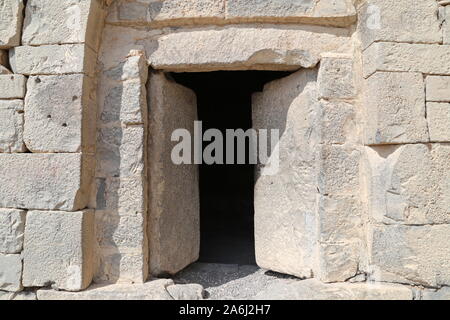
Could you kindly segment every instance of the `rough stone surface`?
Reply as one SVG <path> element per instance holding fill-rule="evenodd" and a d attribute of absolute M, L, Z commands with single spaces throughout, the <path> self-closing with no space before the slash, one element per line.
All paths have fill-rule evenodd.
<path fill-rule="evenodd" d="M 55 288 L 70 291 L 77 291 L 87 288 L 92 280 L 93 272 L 94 221 L 94 211 L 89 210 L 80 212 L 28 211 L 25 230 L 23 283 L 25 287 L 35 287 L 51 285 Z"/>
<path fill-rule="evenodd" d="M 418 73 L 399 73 L 377 72 L 366 81 L 365 108 L 365 143 L 371 145 L 394 143 L 407 143 L 428 142 L 429 139 L 427 127 L 425 103 L 425 90 L 423 76 Z"/>
<path fill-rule="evenodd" d="M 191 164 L 175 165 L 171 159 L 172 148 L 176 143 L 170 142 L 174 129 L 185 128 L 194 136 L 194 122 L 197 118 L 196 98 L 194 93 L 190 90 L 166 79 L 163 73 L 151 74 L 148 91 L 150 108 L 149 137 L 149 216 L 148 231 L 150 247 L 150 271 L 152 275 L 167 274 L 174 274 L 198 259 L 200 242 L 200 218 L 198 176 L 198 167 Z"/>
<path fill-rule="evenodd" d="M 275 300 L 413 300 L 413 292 L 408 287 L 384 284 L 325 284 L 313 279 L 309 280 L 299 281 L 292 280 L 287 283 L 276 283 L 270 286 L 264 291 L 255 296 L 255 300 L 264 300 L 268 299 Z"/>
<path fill-rule="evenodd" d="M 427 74 L 446 75 L 450 75 L 450 64 L 447 63 L 450 59 L 450 45 L 417 44 L 384 42 L 372 43 L 363 53 L 363 71 L 365 78 L 377 71 L 408 72 L 418 72 Z"/>
<path fill-rule="evenodd" d="M 21 46 L 10 50 L 10 62 L 14 73 L 29 75 L 53 75 L 60 74 L 83 73 L 92 74 L 95 70 L 95 63 L 94 52 L 90 49 L 82 44 L 70 44 L 66 45 L 48 45 L 33 47 L 35 46 Z"/>
<path fill-rule="evenodd" d="M 7 49 L 16 46 L 20 45 L 20 40 L 21 30 L 23 18 L 23 0 L 0 0 L 0 49 Z"/>
<path fill-rule="evenodd" d="M 98 47 L 98 36 L 101 25 L 101 4 L 99 0 L 62 0 L 58 1 L 46 0 L 29 0 L 25 12 L 24 29 L 22 37 L 22 41 L 24 45 L 39 45 L 72 43 L 87 43 L 90 47 L 94 49 Z"/>
<path fill-rule="evenodd" d="M 0 75 L 0 99 L 21 99 L 25 97 L 25 92 L 26 78 L 21 75 Z"/>
<path fill-rule="evenodd" d="M 429 287 L 439 287 L 443 285 L 449 285 L 450 281 L 450 276 L 448 264 L 450 253 L 448 246 L 450 239 L 450 225 L 407 226 L 403 225 L 375 225 L 370 236 L 371 242 L 371 261 L 374 272 L 372 278 L 376 281 L 420 284 Z"/>
<path fill-rule="evenodd" d="M 80 74 L 78 75 L 46 76 L 34 76 L 29 78 L 28 87 L 25 103 L 25 115 L 24 140 L 27 147 L 30 151 L 43 153 L 60 152 L 77 152 L 94 150 L 95 141 L 89 134 L 89 126 L 95 126 L 96 116 L 95 105 L 89 98 L 89 93 L 93 88 L 92 79 Z"/>
<path fill-rule="evenodd" d="M 0 195 L 0 207 L 7 208 L 26 208 L 48 210 L 76 210 L 86 207 L 87 198 L 86 189 L 89 184 L 89 174 L 87 166 L 83 166 L 81 154 L 0 154 Z"/>
<path fill-rule="evenodd" d="M 423 0 L 419 1 L 411 0 L 399 0 L 395 1 L 387 0 L 367 0 L 359 10 L 359 25 L 360 37 L 364 48 L 377 41 L 407 42 L 426 43 L 440 43 L 442 40 L 442 32 L 440 29 L 440 22 L 437 15 L 438 5 L 437 1 L 433 0 Z"/>
<path fill-rule="evenodd" d="M 0 290 L 11 292 L 16 292 L 22 290 L 21 278 L 22 274 L 22 259 L 20 255 L 16 254 L 8 255 L 0 254 Z"/>
<path fill-rule="evenodd" d="M 430 136 L 430 141 L 435 142 L 450 142 L 450 103 L 440 103 L 428 102 L 427 105 L 427 117 L 428 125 Z"/>
<path fill-rule="evenodd" d="M 426 290 L 422 293 L 422 300 L 450 300 L 450 288 L 448 287 L 444 287 L 436 291 Z"/>
<path fill-rule="evenodd" d="M 333 29 L 315 26 L 307 26 L 286 28 L 275 26 L 264 28 L 240 27 L 228 26 L 220 29 L 206 30 L 199 29 L 186 30 L 162 36 L 148 44 L 149 56 L 149 63 L 156 69 L 163 69 L 171 71 L 184 71 L 237 70 L 296 70 L 300 67 L 310 68 L 315 66 L 320 61 L 320 53 L 331 51 L 346 51 L 348 39 L 346 29 Z M 199 44 L 192 47 L 192 43 Z M 190 50 L 186 51 L 187 46 Z"/>
<path fill-rule="evenodd" d="M 372 148 L 366 148 L 368 167 L 369 188 L 368 192 L 369 202 L 369 214 L 376 222 L 388 224 L 410 224 L 414 225 L 431 224 L 441 224 L 450 222 L 449 210 L 450 206 L 450 186 L 448 182 L 450 178 L 450 164 L 448 160 L 450 155 L 450 146 L 437 144 L 428 145 L 422 144 L 414 144 L 402 146 L 383 146 Z"/>
<path fill-rule="evenodd" d="M 24 234 L 25 220 L 26 212 L 22 210 L 10 209 L 0 209 L 0 253 L 7 254 L 13 254 L 22 252 Z"/>
<path fill-rule="evenodd" d="M 183 285 L 177 284 L 179 285 L 172 285 L 167 287 L 167 290 L 174 300 L 202 300 L 203 298 L 203 288 L 201 285 L 195 284 L 187 284 Z"/>
<path fill-rule="evenodd" d="M 353 61 L 351 58 L 337 57 L 323 57 L 321 61 L 318 78 L 319 97 L 327 99 L 333 98 L 340 99 L 347 99 L 354 98 L 356 94 L 356 90 L 353 79 L 354 74 L 353 71 Z"/>
<path fill-rule="evenodd" d="M 446 44 L 450 44 L 450 6 L 447 5 L 444 10 L 445 10 L 444 16 L 443 31 L 443 43 Z"/>
<path fill-rule="evenodd" d="M 37 296 L 38 300 L 118 300 L 173 300 L 166 287 L 173 285 L 173 280 L 160 279 L 162 280 L 154 280 L 144 284 L 138 285 L 117 284 L 113 285 L 94 285 L 85 291 L 76 293 L 72 292 L 54 291 L 55 290 L 42 289 L 37 291 Z"/>
<path fill-rule="evenodd" d="M 30 301 L 37 300 L 36 293 L 32 291 L 12 292 L 0 291 L 0 301 L 16 300 L 21 301 Z"/>
<path fill-rule="evenodd" d="M 21 152 L 25 151 L 25 146 L 23 140 L 24 122 L 23 109 L 24 111 L 23 100 L 15 100 L 1 101 L 0 99 L 0 120 L 2 124 L 2 128 L 0 131 L 0 152 Z"/>
<path fill-rule="evenodd" d="M 450 102 L 450 76 L 428 76 L 426 79 L 426 97 L 427 101 L 442 102 Z"/>
<path fill-rule="evenodd" d="M 279 167 L 274 163 L 270 165 L 259 165 L 257 170 L 255 190 L 255 231 L 256 259 L 259 266 L 273 271 L 285 273 L 304 278 L 312 277 L 316 264 L 315 259 L 316 243 L 316 219 L 315 215 L 316 207 L 317 185 L 316 165 L 318 160 L 315 148 L 315 144 L 318 140 L 315 123 L 316 111 L 319 107 L 317 99 L 316 81 L 317 75 L 315 70 L 305 70 L 296 73 L 287 78 L 271 82 L 265 86 L 264 91 L 253 95 L 253 124 L 255 129 L 278 129 L 280 134 L 279 151 Z M 276 159 L 277 149 L 269 148 L 269 157 Z"/>

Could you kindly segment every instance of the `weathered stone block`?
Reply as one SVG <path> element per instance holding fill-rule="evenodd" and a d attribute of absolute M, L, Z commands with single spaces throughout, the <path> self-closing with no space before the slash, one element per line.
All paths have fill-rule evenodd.
<path fill-rule="evenodd" d="M 20 39 L 23 17 L 23 0 L 0 0 L 0 49 L 7 49 L 16 46 L 20 45 Z"/>
<path fill-rule="evenodd" d="M 427 118 L 430 137 L 430 141 L 435 142 L 450 142 L 450 103 L 441 103 L 427 102 Z"/>
<path fill-rule="evenodd" d="M 359 151 L 351 147 L 334 145 L 324 145 L 320 147 L 320 168 L 318 180 L 318 187 L 322 195 L 353 195 L 359 188 L 359 173 L 360 175 L 359 163 L 361 155 Z"/>
<path fill-rule="evenodd" d="M 323 57 L 321 61 L 318 77 L 319 96 L 322 98 L 329 99 L 337 98 L 344 99 L 354 98 L 356 94 L 356 90 L 353 78 L 353 61 L 351 58 L 337 57 Z"/>
<path fill-rule="evenodd" d="M 422 300 L 450 300 L 450 288 L 448 287 L 444 287 L 440 289 L 435 291 L 427 290 L 423 291 L 422 296 Z"/>
<path fill-rule="evenodd" d="M 301 281 L 293 280 L 281 282 L 277 281 L 270 285 L 263 291 L 257 294 L 254 298 L 256 300 L 264 300 L 268 299 L 275 300 L 413 300 L 413 291 L 409 288 L 405 286 L 386 284 L 369 284 L 365 283 L 359 284 L 350 284 L 346 283 L 332 284 L 324 284 L 315 279 Z"/>
<path fill-rule="evenodd" d="M 371 148 L 366 148 L 369 186 L 368 194 L 369 198 L 369 215 L 377 222 L 387 224 L 410 224 L 414 225 L 431 224 L 441 224 L 450 222 L 450 200 L 448 196 L 450 192 L 450 164 L 448 160 L 450 156 L 450 146 L 437 144 L 412 144 L 403 146 L 382 146 Z"/>
<path fill-rule="evenodd" d="M 21 291 L 22 289 L 21 279 L 22 275 L 22 257 L 18 254 L 6 255 L 0 254 L 0 290 L 11 292 Z"/>
<path fill-rule="evenodd" d="M 158 280 L 154 280 L 144 284 L 135 285 L 125 284 L 116 284 L 108 286 L 102 285 L 94 285 L 87 290 L 79 293 L 58 291 L 54 290 L 42 289 L 37 291 L 38 300 L 118 300 L 173 300 L 166 288 L 174 283 L 169 279 L 160 279 Z"/>
<path fill-rule="evenodd" d="M 317 120 L 319 116 L 320 105 L 318 101 L 316 86 L 317 70 L 302 70 L 288 77 L 267 84 L 263 92 L 254 94 L 252 99 L 253 125 L 255 129 L 278 129 L 280 134 L 279 153 L 271 148 L 266 156 L 274 162 L 270 164 L 260 164 L 257 169 L 255 192 L 255 239 L 256 259 L 259 267 L 304 278 L 309 278 L 316 273 L 317 241 L 316 210 L 318 158 L 316 148 L 319 143 Z"/>
<path fill-rule="evenodd" d="M 0 131 L 0 152 L 21 152 L 25 151 L 25 146 L 23 140 L 24 121 L 23 112 L 23 100 L 9 100 L 7 101 L 0 101 L 0 121 L 2 124 L 2 128 Z"/>
<path fill-rule="evenodd" d="M 63 45 L 27 46 L 21 46 L 10 50 L 10 63 L 14 73 L 29 75 L 53 75 L 62 74 L 83 73 L 90 74 L 94 73 L 96 60 L 94 51 L 82 44 L 68 44 Z"/>
<path fill-rule="evenodd" d="M 397 73 L 377 72 L 366 80 L 365 109 L 365 143 L 371 145 L 393 143 L 406 143 L 429 142 L 426 118 L 425 99 L 425 88 L 422 74 L 416 73 Z"/>
<path fill-rule="evenodd" d="M 30 291 L 12 292 L 0 291 L 0 301 L 10 301 L 12 300 L 17 301 L 30 301 L 37 300 L 36 294 L 34 291 Z"/>
<path fill-rule="evenodd" d="M 363 46 L 363 48 L 367 48 L 372 43 L 378 41 L 429 43 L 440 43 L 442 40 L 442 32 L 440 29 L 440 22 L 437 15 L 438 5 L 437 1 L 433 0 L 423 0 L 419 1 L 411 0 L 399 0 L 395 1 L 387 0 L 367 0 L 359 10 L 359 23 L 358 28 Z"/>
<path fill-rule="evenodd" d="M 93 89 L 92 80 L 84 75 L 46 76 L 30 77 L 28 81 L 28 88 L 25 103 L 25 116 L 24 139 L 28 149 L 33 152 L 78 152 L 86 150 L 94 150 L 95 140 L 87 134 L 89 124 L 95 126 L 92 118 L 96 118 L 94 104 L 90 102 L 89 93 Z"/>
<path fill-rule="evenodd" d="M 55 288 L 70 291 L 77 291 L 87 288 L 92 281 L 93 271 L 94 223 L 94 211 L 88 210 L 80 212 L 28 211 L 25 231 L 23 283 L 25 287 L 37 287 L 51 285 Z"/>
<path fill-rule="evenodd" d="M 204 23 L 209 20 L 214 19 L 225 19 L 225 0 L 198 0 L 194 1 L 176 0 L 150 1 L 152 0 L 144 2 L 122 2 L 118 8 L 118 17 L 119 21 L 148 22 L 167 22 L 165 23 L 175 22 L 179 20 L 187 21 L 191 21 L 195 19 L 195 21 L 202 20 Z"/>
<path fill-rule="evenodd" d="M 0 75 L 0 99 L 21 99 L 25 97 L 25 93 L 26 79 L 23 75 Z"/>
<path fill-rule="evenodd" d="M 85 207 L 87 202 L 87 195 L 90 181 L 89 164 L 88 158 L 82 160 L 81 154 L 0 154 L 0 195 L 0 207 L 7 208 L 29 208 L 47 210 L 77 210 Z"/>
<path fill-rule="evenodd" d="M 353 19 L 348 19 L 356 14 L 353 4 L 347 0 L 341 0 L 330 2 L 326 1 L 296 0 L 286 0 L 282 1 L 276 0 L 226 0 L 226 13 L 227 19 L 252 20 L 263 20 L 267 21 L 271 18 L 277 21 L 298 22 L 307 22 L 312 23 L 344 26 L 350 24 Z M 313 18 L 322 18 L 322 21 Z"/>
<path fill-rule="evenodd" d="M 426 44 L 414 44 L 404 43 L 382 42 L 375 42 L 363 52 L 363 72 L 365 77 L 368 77 L 377 71 L 410 72 L 416 72 L 428 74 L 445 75 L 450 75 L 450 65 L 448 62 L 450 59 L 450 45 Z"/>
<path fill-rule="evenodd" d="M 104 127 L 99 130 L 97 148 L 97 155 L 98 159 L 97 174 L 98 177 L 118 177 L 125 178 L 143 174 L 144 170 L 144 148 L 145 138 L 144 127 L 140 125 L 139 126 L 119 127 Z"/>
<path fill-rule="evenodd" d="M 371 232 L 371 261 L 374 272 L 373 276 L 373 280 L 377 281 L 419 284 L 430 287 L 438 287 L 450 284 L 449 260 L 450 262 L 450 249 L 448 245 L 450 238 L 450 225 L 416 226 L 391 225 L 376 225 Z"/>
<path fill-rule="evenodd" d="M 24 234 L 25 220 L 26 212 L 21 210 L 13 209 L 0 209 L 0 253 L 9 254 L 13 254 L 22 252 Z"/>
<path fill-rule="evenodd" d="M 171 71 L 188 71 L 233 70 L 296 70 L 300 67 L 312 68 L 320 61 L 320 53 L 334 51 L 345 51 L 349 40 L 346 30 L 338 27 L 333 29 L 316 26 L 308 26 L 284 28 L 276 27 L 259 28 L 228 26 L 228 27 L 212 30 L 191 29 L 165 35 L 148 44 L 149 53 L 149 63 L 156 69 L 163 69 Z M 192 43 L 199 44 L 192 47 Z M 188 46 L 191 50 L 185 50 Z"/>
<path fill-rule="evenodd" d="M 198 179 L 198 167 L 190 164 L 175 165 L 171 158 L 171 138 L 175 129 L 184 128 L 194 137 L 194 123 L 197 119 L 197 106 L 195 93 L 189 89 L 170 81 L 161 73 L 155 73 L 150 76 L 148 91 L 150 107 L 152 111 L 149 115 L 148 171 L 149 177 L 149 215 L 148 230 L 150 249 L 150 271 L 152 275 L 174 274 L 180 271 L 190 264 L 198 260 L 200 241 L 200 217 Z"/>
<path fill-rule="evenodd" d="M 22 37 L 22 41 L 24 45 L 39 45 L 72 43 L 86 43 L 95 50 L 98 46 L 99 31 L 102 18 L 101 4 L 99 0 L 61 0 L 57 1 L 47 0 L 29 0 L 26 8 L 24 25 L 25 25 Z"/>
<path fill-rule="evenodd" d="M 444 10 L 445 10 L 444 14 L 444 18 L 445 20 L 443 24 L 443 43 L 446 44 L 450 44 L 450 6 L 447 5 Z"/>
<path fill-rule="evenodd" d="M 428 76 L 426 79 L 426 97 L 427 101 L 442 102 L 450 102 L 450 76 Z"/>
<path fill-rule="evenodd" d="M 98 253 L 99 257 L 99 268 L 97 268 L 94 280 L 95 282 L 108 283 L 114 283 L 118 282 L 125 283 L 144 283 L 148 277 L 148 265 L 147 252 L 133 248 L 102 247 Z"/>
<path fill-rule="evenodd" d="M 320 103 L 321 107 L 321 110 L 317 118 L 318 126 L 320 129 L 320 140 L 322 143 L 337 144 L 345 144 L 346 142 L 350 142 L 357 139 L 354 133 L 356 130 L 357 120 L 356 118 L 355 107 L 351 104 L 345 102 L 327 101 L 322 100 Z"/>

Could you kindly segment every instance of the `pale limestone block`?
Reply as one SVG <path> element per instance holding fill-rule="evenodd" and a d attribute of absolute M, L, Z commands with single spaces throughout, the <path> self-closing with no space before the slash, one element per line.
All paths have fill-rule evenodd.
<path fill-rule="evenodd" d="M 94 221 L 94 210 L 88 210 L 77 212 L 39 211 L 28 211 L 25 230 L 23 283 L 25 287 L 38 287 L 51 285 L 55 288 L 70 291 L 78 291 L 87 288 L 91 283 L 93 272 Z"/>
<path fill-rule="evenodd" d="M 0 185 L 0 207 L 7 208 L 33 208 L 44 210 L 76 210 L 86 207 L 87 199 L 87 194 L 90 187 L 90 182 L 91 168 L 89 168 L 90 162 L 88 157 L 84 158 L 79 154 L 0 154 L 0 179 L 2 182 Z"/>
<path fill-rule="evenodd" d="M 323 57 L 321 61 L 318 78 L 319 97 L 327 99 L 347 99 L 354 98 L 356 94 L 356 90 L 353 78 L 353 61 L 351 58 L 329 57 Z"/>
<path fill-rule="evenodd" d="M 440 22 L 437 15 L 438 7 L 437 1 L 433 0 L 423 0 L 419 1 L 413 0 L 398 0 L 394 1 L 388 0 L 368 0 L 359 9 L 358 29 L 360 32 L 360 36 L 364 49 L 374 42 L 381 41 L 419 43 L 440 43 L 442 40 L 442 32 L 440 29 Z"/>
<path fill-rule="evenodd" d="M 356 284 L 325 284 L 315 279 L 301 281 L 295 280 L 291 280 L 288 282 L 275 282 L 267 287 L 264 291 L 257 294 L 254 298 L 256 300 L 264 300 L 268 299 L 273 300 L 413 300 L 413 291 L 409 288 L 405 286 L 388 284 L 370 284 L 366 283 Z"/>
<path fill-rule="evenodd" d="M 26 85 L 26 78 L 22 75 L 0 75 L 0 99 L 22 99 L 25 97 Z"/>
<path fill-rule="evenodd" d="M 365 97 L 364 110 L 366 118 L 365 123 L 365 143 L 369 145 L 396 143 L 406 143 L 429 142 L 429 137 L 427 127 L 425 103 L 425 88 L 422 74 L 416 73 L 378 72 L 366 80 L 365 87 Z"/>
<path fill-rule="evenodd" d="M 351 146 L 329 145 L 322 145 L 320 148 L 320 168 L 318 176 L 318 188 L 323 195 L 352 195 L 359 190 L 359 178 L 360 172 L 359 163 L 361 156 L 359 150 Z"/>
<path fill-rule="evenodd" d="M 173 281 L 169 279 L 157 279 L 144 284 L 137 284 L 133 285 L 127 284 L 116 284 L 107 286 L 103 285 L 94 285 L 82 292 L 68 292 L 43 289 L 37 291 L 38 300 L 119 300 L 173 300 L 166 288 L 171 285 L 173 285 Z"/>
<path fill-rule="evenodd" d="M 278 129 L 280 134 L 278 162 L 276 149 L 269 148 L 269 164 L 260 163 L 257 168 L 255 190 L 255 239 L 257 264 L 263 268 L 308 279 L 317 273 L 316 264 L 317 247 L 316 222 L 317 173 L 319 160 L 316 149 L 319 142 L 318 124 L 320 105 L 318 101 L 316 86 L 317 70 L 302 70 L 288 77 L 268 83 L 262 92 L 253 95 L 253 128 L 258 129 Z"/>
<path fill-rule="evenodd" d="M 406 283 L 422 285 L 429 287 L 438 287 L 450 284 L 450 274 L 448 265 L 450 260 L 450 249 L 448 245 L 450 238 L 450 225 L 444 225 L 410 226 L 401 225 L 375 225 L 370 233 L 370 253 L 373 272 L 372 280 L 376 281 Z"/>
<path fill-rule="evenodd" d="M 0 131 L 0 152 L 5 152 L 9 153 L 14 152 L 21 152 L 25 151 L 25 146 L 23 140 L 24 122 L 23 109 L 24 111 L 23 100 L 9 100 L 1 101 L 0 99 L 0 121 L 2 124 L 2 128 Z"/>
<path fill-rule="evenodd" d="M 28 79 L 28 88 L 25 103 L 25 116 L 24 139 L 28 149 L 34 152 L 77 152 L 94 149 L 95 141 L 88 133 L 90 125 L 95 126 L 96 113 L 95 106 L 89 99 L 89 92 L 93 90 L 92 79 L 81 74 L 74 75 L 48 76 L 33 76 Z"/>
<path fill-rule="evenodd" d="M 0 254 L 0 290 L 11 292 L 17 292 L 22 290 L 21 278 L 22 276 L 22 259 L 20 254 Z"/>
<path fill-rule="evenodd" d="M 94 51 L 82 44 L 69 44 L 65 45 L 48 45 L 33 47 L 35 46 L 21 46 L 10 50 L 10 63 L 14 73 L 29 75 L 51 75 L 64 74 L 81 73 L 92 74 L 95 70 L 95 66 L 96 60 Z"/>
<path fill-rule="evenodd" d="M 422 294 L 422 300 L 450 300 L 450 288 L 448 287 L 444 287 L 440 289 L 435 291 L 429 290 L 424 290 Z"/>
<path fill-rule="evenodd" d="M 24 45 L 31 45 L 33 46 L 40 45 L 72 43 L 86 43 L 95 50 L 98 46 L 98 42 L 101 34 L 101 23 L 103 14 L 100 0 L 61 0 L 57 1 L 49 0 L 29 0 L 25 12 L 24 30 L 22 37 L 22 41 Z"/>
<path fill-rule="evenodd" d="M 380 146 L 366 149 L 367 172 L 365 174 L 368 178 L 369 188 L 368 192 L 369 208 L 369 216 L 376 222 L 387 224 L 410 224 L 414 225 L 431 224 L 441 224 L 450 222 L 450 187 L 449 183 L 450 179 L 450 146 L 443 144 L 412 144 L 403 146 Z"/>
<path fill-rule="evenodd" d="M 450 65 L 448 62 L 450 59 L 450 45 L 426 44 L 392 43 L 394 42 L 376 42 L 369 46 L 363 53 L 363 69 L 364 77 L 368 77 L 377 71 L 410 72 L 416 72 L 428 74 L 445 75 L 450 75 Z"/>
<path fill-rule="evenodd" d="M 450 45 L 450 6 L 447 5 L 444 10 L 445 10 L 444 16 L 445 20 L 443 26 L 443 43 L 448 45 L 449 43 Z"/>
<path fill-rule="evenodd" d="M 155 73 L 150 76 L 148 91 L 150 109 L 149 120 L 148 172 L 149 176 L 149 212 L 148 231 L 150 247 L 150 271 L 152 275 L 175 274 L 198 259 L 200 242 L 200 217 L 198 179 L 198 166 L 190 164 L 175 165 L 171 158 L 172 149 L 177 143 L 171 142 L 171 137 L 174 129 L 185 128 L 194 137 L 194 122 L 197 118 L 197 110 L 196 97 L 193 91 L 168 80 L 163 73 Z"/>
<path fill-rule="evenodd" d="M 0 291 L 0 301 L 9 301 L 13 300 L 24 301 L 30 301 L 37 300 L 36 292 L 34 291 L 30 291 L 12 292 Z"/>
<path fill-rule="evenodd" d="M 194 1 L 176 0 L 152 0 L 143 2 L 123 2 L 118 5 L 118 21 L 146 22 L 163 22 L 172 24 L 181 20 L 186 22 L 197 21 L 201 21 L 205 23 L 209 21 L 214 21 L 225 18 L 225 0 L 198 0 Z"/>
<path fill-rule="evenodd" d="M 26 212 L 22 210 L 12 209 L 0 209 L 0 253 L 9 254 L 21 253 L 23 246 L 24 231 Z"/>
<path fill-rule="evenodd" d="M 427 102 L 427 117 L 428 125 L 430 136 L 430 141 L 435 142 L 450 142 L 450 103 L 441 103 Z"/>
<path fill-rule="evenodd" d="M 426 79 L 426 97 L 427 101 L 440 102 L 450 102 L 450 76 L 428 76 Z"/>
<path fill-rule="evenodd" d="M 357 122 L 355 109 L 354 105 L 344 102 L 328 101 L 320 100 L 321 108 L 320 115 L 317 122 L 320 129 L 320 140 L 322 143 L 337 144 L 343 144 L 354 141 L 358 138 L 354 135 L 357 130 Z"/>
<path fill-rule="evenodd" d="M 23 17 L 23 0 L 0 0 L 0 49 L 7 49 L 16 46 L 20 45 L 20 39 Z"/>
<path fill-rule="evenodd" d="M 319 62 L 321 52 L 346 52 L 349 48 L 349 38 L 344 28 L 328 28 L 316 26 L 289 27 L 273 26 L 262 28 L 228 26 L 223 28 L 213 30 L 195 29 L 187 29 L 174 33 L 161 36 L 156 40 L 148 42 L 149 62 L 154 69 L 164 69 L 170 71 L 210 71 L 219 69 L 224 70 L 296 70 L 300 67 L 309 68 L 314 67 Z"/>

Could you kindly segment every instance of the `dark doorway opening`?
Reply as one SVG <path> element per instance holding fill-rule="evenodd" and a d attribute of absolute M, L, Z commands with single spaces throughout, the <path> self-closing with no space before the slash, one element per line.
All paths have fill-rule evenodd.
<path fill-rule="evenodd" d="M 200 168 L 200 223 L 201 227 L 200 262 L 249 265 L 255 263 L 254 224 L 254 173 L 255 169 L 253 164 L 238 165 L 218 164 L 209 165 L 203 164 Z M 203 132 L 211 128 L 220 130 L 225 138 L 226 129 L 241 129 L 246 130 L 252 128 L 252 107 L 251 97 L 254 92 L 262 91 L 265 83 L 288 76 L 291 72 L 247 71 L 224 72 L 192 73 L 172 73 L 171 75 L 175 81 L 195 91 L 197 98 L 199 120 L 203 122 Z M 247 154 L 246 158 L 248 163 L 249 146 L 247 141 Z M 203 144 L 204 149 L 209 142 Z M 226 149 L 224 155 L 226 159 Z"/>

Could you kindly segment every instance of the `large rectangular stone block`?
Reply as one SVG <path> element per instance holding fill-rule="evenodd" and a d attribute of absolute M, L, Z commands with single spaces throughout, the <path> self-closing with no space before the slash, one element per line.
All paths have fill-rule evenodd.
<path fill-rule="evenodd" d="M 450 142 L 450 103 L 443 103 L 427 102 L 427 116 L 428 126 L 430 137 L 430 141 L 435 142 Z"/>
<path fill-rule="evenodd" d="M 440 22 L 437 15 L 438 5 L 437 1 L 433 0 L 423 0 L 419 1 L 413 0 L 367 0 L 359 9 L 358 29 L 360 32 L 360 36 L 364 49 L 374 42 L 381 41 L 420 43 L 440 43 L 442 40 L 442 32 L 440 29 Z"/>
<path fill-rule="evenodd" d="M 450 282 L 450 248 L 448 244 L 450 240 L 450 225 L 407 226 L 403 225 L 378 225 L 373 227 L 370 237 L 370 245 L 371 249 L 370 253 L 373 272 L 373 280 L 378 281 L 418 284 L 430 287 L 448 286 Z"/>
<path fill-rule="evenodd" d="M 33 76 L 29 78 L 27 93 L 25 101 L 25 115 L 24 140 L 27 147 L 30 151 L 43 153 L 60 152 L 77 152 L 94 150 L 95 140 L 88 132 L 96 132 L 91 126 L 95 126 L 96 112 L 95 105 L 89 97 L 91 92 L 95 90 L 92 79 L 81 74 L 74 75 L 46 76 Z"/>
<path fill-rule="evenodd" d="M 364 112 L 366 117 L 365 122 L 365 143 L 369 145 L 396 143 L 407 143 L 428 142 L 429 138 L 426 119 L 425 98 L 425 88 L 422 74 L 416 73 L 378 72 L 366 80 Z"/>
<path fill-rule="evenodd" d="M 450 65 L 448 62 L 450 59 L 450 45 L 426 44 L 392 43 L 394 42 L 376 42 L 369 46 L 363 53 L 363 72 L 365 77 L 368 77 L 377 71 L 410 72 L 416 72 L 428 74 L 443 75 L 450 75 Z"/>
<path fill-rule="evenodd" d="M 102 19 L 101 4 L 99 0 L 61 0 L 57 1 L 49 0 L 29 0 L 25 12 L 24 30 L 22 37 L 22 41 L 24 45 L 39 45 L 72 43 L 86 43 L 94 49 L 98 46 L 97 39 L 100 33 L 99 24 Z M 90 36 L 88 36 L 96 33 L 97 37 Z"/>
<path fill-rule="evenodd" d="M 366 147 L 367 167 L 367 174 L 369 185 L 368 193 L 369 199 L 369 215 L 375 222 L 387 224 L 410 224 L 414 225 L 450 223 L 450 160 L 450 146 L 445 144 L 411 144 L 402 146 L 380 146 L 372 148 Z"/>
<path fill-rule="evenodd" d="M 248 20 L 267 21 L 271 18 L 278 21 L 299 22 L 307 22 L 312 23 L 344 26 L 349 24 L 354 20 L 349 18 L 356 16 L 355 8 L 351 2 L 347 0 L 327 1 L 298 0 L 286 0 L 282 1 L 276 0 L 226 0 L 226 15 L 227 19 L 237 19 L 245 21 Z M 321 22 L 318 18 L 322 18 Z"/>
<path fill-rule="evenodd" d="M 87 197 L 90 181 L 90 163 L 89 158 L 82 158 L 81 154 L 0 154 L 0 195 L 0 207 L 7 208 L 24 208 L 48 210 L 65 210 L 69 211 L 76 210 L 86 207 Z"/>
<path fill-rule="evenodd" d="M 22 290 L 22 285 L 21 281 L 22 277 L 22 259 L 21 255 L 17 254 L 0 254 L 0 290 L 4 291 L 15 292 Z"/>
<path fill-rule="evenodd" d="M 94 210 L 88 210 L 77 212 L 39 211 L 28 211 L 25 230 L 23 283 L 25 287 L 38 287 L 51 285 L 55 288 L 70 291 L 77 291 L 87 288 L 91 283 L 94 265 L 93 261 L 94 245 Z"/>
<path fill-rule="evenodd" d="M 1 101 L 0 99 L 0 123 L 2 123 L 2 127 L 0 131 L 0 152 L 21 152 L 25 151 L 25 146 L 23 141 L 24 119 L 23 112 L 24 108 L 22 100 L 7 100 Z"/>
<path fill-rule="evenodd" d="M 26 78 L 22 75 L 0 75 L 0 99 L 23 99 L 25 96 L 26 82 Z"/>
<path fill-rule="evenodd" d="M 95 71 L 96 60 L 94 51 L 82 44 L 68 44 L 63 45 L 27 46 L 16 47 L 10 50 L 10 63 L 14 73 L 29 75 L 54 75 L 61 74 L 84 73 L 92 75 Z"/>
<path fill-rule="evenodd" d="M 23 18 L 23 0 L 0 0 L 0 49 L 7 49 L 16 46 L 20 45 L 20 40 L 21 30 Z"/>
<path fill-rule="evenodd" d="M 426 97 L 427 101 L 440 102 L 450 102 L 450 76 L 428 76 L 426 79 Z"/>
<path fill-rule="evenodd" d="M 11 254 L 20 253 L 23 247 L 23 242 L 25 222 L 26 212 L 22 210 L 12 209 L 0 209 L 0 253 L 7 254 Z"/>
<path fill-rule="evenodd" d="M 347 57 L 331 56 L 326 56 L 321 59 L 321 62 L 318 77 L 318 82 L 319 94 L 321 98 L 330 99 L 350 99 L 356 97 L 356 89 L 354 81 L 353 64 L 353 60 Z"/>
<path fill-rule="evenodd" d="M 350 48 L 348 34 L 345 28 L 329 28 L 317 26 L 287 27 L 272 27 L 262 28 L 228 26 L 224 28 L 211 30 L 199 29 L 187 29 L 179 32 L 161 36 L 156 40 L 148 43 L 149 61 L 153 68 L 174 71 L 192 71 L 231 70 L 296 70 L 300 67 L 310 68 L 315 66 L 319 62 L 321 53 L 332 51 L 342 52 Z M 191 50 L 185 50 L 188 46 Z"/>

